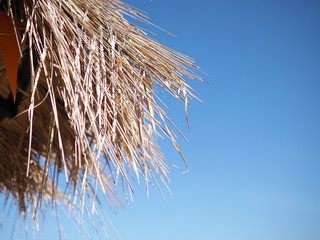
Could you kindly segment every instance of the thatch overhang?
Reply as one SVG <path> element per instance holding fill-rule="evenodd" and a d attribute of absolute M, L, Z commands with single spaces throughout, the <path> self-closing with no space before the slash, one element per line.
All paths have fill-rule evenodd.
<path fill-rule="evenodd" d="M 2 55 L 0 55 L 0 94 L 1 98 L 0 143 L 0 192 L 4 194 L 8 193 L 16 199 L 23 213 L 28 206 L 36 209 L 39 205 L 34 203 L 44 198 L 55 201 L 64 198 L 58 187 L 58 178 L 64 179 L 70 191 L 80 195 L 84 192 L 95 195 L 95 183 L 107 196 L 113 196 L 115 182 L 119 175 L 130 191 L 131 187 L 131 176 L 144 179 L 147 186 L 151 182 L 159 178 L 165 181 L 168 176 L 167 163 L 161 152 L 156 140 L 159 133 L 167 138 L 182 156 L 179 146 L 176 141 L 175 128 L 160 105 L 154 90 L 155 86 L 161 87 L 176 99 L 184 101 L 186 111 L 190 99 L 196 96 L 185 79 L 202 79 L 193 72 L 196 68 L 191 59 L 166 47 L 151 39 L 138 27 L 128 22 L 123 16 L 130 15 L 142 21 L 148 21 L 140 12 L 129 7 L 120 1 L 112 0 L 101 1 L 97 0 L 0 0 L 1 11 L 8 17 L 14 29 L 20 56 L 16 90 L 11 86 Z M 17 111 L 5 110 L 11 104 Z"/>

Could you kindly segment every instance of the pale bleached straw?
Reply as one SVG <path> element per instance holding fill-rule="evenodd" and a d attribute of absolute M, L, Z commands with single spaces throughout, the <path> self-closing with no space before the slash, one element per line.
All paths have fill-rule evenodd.
<path fill-rule="evenodd" d="M 134 176 L 139 182 L 142 175 L 147 186 L 152 182 L 157 183 L 157 178 L 167 181 L 169 172 L 167 163 L 157 143 L 157 136 L 160 134 L 166 136 L 182 157 L 182 154 L 174 133 L 177 129 L 167 116 L 162 106 L 158 104 L 157 95 L 154 90 L 156 86 L 160 86 L 176 99 L 184 101 L 186 116 L 188 103 L 196 94 L 187 83 L 186 79 L 202 79 L 194 72 L 197 68 L 191 59 L 158 43 L 150 38 L 138 27 L 128 22 L 123 15 L 128 15 L 147 23 L 149 19 L 140 12 L 119 1 L 81 0 L 18 0 L 21 22 L 25 25 L 20 44 L 22 49 L 29 49 L 31 56 L 35 55 L 39 62 L 32 69 L 31 84 L 19 109 L 20 114 L 14 119 L 1 122 L 0 144 L 1 156 L 0 164 L 6 159 L 11 159 L 13 168 L 18 169 L 7 176 L 4 167 L 0 165 L 0 175 L 5 177 L 0 180 L 0 191 L 7 190 L 18 200 L 22 211 L 35 196 L 39 198 L 43 195 L 54 201 L 60 201 L 63 197 L 58 189 L 58 178 L 62 172 L 70 190 L 68 191 L 78 194 L 82 200 L 86 193 L 95 196 L 98 187 L 111 198 L 116 198 L 115 189 L 115 181 L 119 174 L 131 192 L 133 188 L 131 180 Z M 20 143 L 17 148 L 7 145 L 16 141 Z M 20 180 L 9 184 L 9 177 Z M 15 18 L 12 11 L 10 17 Z"/>

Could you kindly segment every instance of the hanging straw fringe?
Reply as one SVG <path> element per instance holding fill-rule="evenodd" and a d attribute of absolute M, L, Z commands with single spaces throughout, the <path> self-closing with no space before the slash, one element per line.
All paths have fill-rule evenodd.
<path fill-rule="evenodd" d="M 26 91 L 18 90 L 24 96 L 19 108 L 19 114 L 12 119 L 7 118 L 0 121 L 0 192 L 7 191 L 18 200 L 21 211 L 25 213 L 26 205 L 37 199 L 49 199 L 58 200 L 64 197 L 58 190 L 58 175 L 62 173 L 71 191 L 80 194 L 89 193 L 95 196 L 95 183 L 109 198 L 114 196 L 115 181 L 118 173 L 131 190 L 130 176 L 143 176 L 147 185 L 154 180 L 153 175 L 166 180 L 168 175 L 168 169 L 163 156 L 156 141 L 157 131 L 166 136 L 181 155 L 171 123 L 163 109 L 155 102 L 158 97 L 153 88 L 158 85 L 175 98 L 183 100 L 187 109 L 189 99 L 194 98 L 194 93 L 183 78 L 200 79 L 193 71 L 196 67 L 189 58 L 163 46 L 146 36 L 144 32 L 126 20 L 123 15 L 129 15 L 142 21 L 148 21 L 141 13 L 116 0 L 36 0 L 16 0 L 9 4 L 7 14 L 12 19 L 18 19 L 24 27 L 16 31 L 20 33 L 20 48 L 28 52 L 30 59 L 30 85 Z M 5 96 L 10 93 L 1 85 L 0 93 Z"/>

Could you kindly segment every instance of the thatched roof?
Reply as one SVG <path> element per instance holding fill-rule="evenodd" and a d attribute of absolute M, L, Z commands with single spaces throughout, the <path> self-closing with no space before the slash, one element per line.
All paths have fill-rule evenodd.
<path fill-rule="evenodd" d="M 190 98 L 195 97 L 185 79 L 200 79 L 192 72 L 196 68 L 189 58 L 163 46 L 150 38 L 140 29 L 126 20 L 124 16 L 129 15 L 146 22 L 145 17 L 139 12 L 116 0 L 11 0 L 1 0 L 1 8 L 7 15 L 13 24 L 18 41 L 21 57 L 19 71 L 23 72 L 22 76 L 28 76 L 27 81 L 18 77 L 17 99 L 20 95 L 18 103 L 10 102 L 18 108 L 18 113 L 13 116 L 7 115 L 0 120 L 0 192 L 15 197 L 23 213 L 27 207 L 39 207 L 33 203 L 45 198 L 57 201 L 63 197 L 58 188 L 58 178 L 69 182 L 68 187 L 77 194 L 87 193 L 95 195 L 95 189 L 88 186 L 96 184 L 107 196 L 113 196 L 115 180 L 120 176 L 131 189 L 130 176 L 143 177 L 147 185 L 158 178 L 166 179 L 168 172 L 167 164 L 157 144 L 156 139 L 158 133 L 166 136 L 179 153 L 180 151 L 171 123 L 158 101 L 154 88 L 159 86 L 176 98 L 185 102 L 186 110 Z M 8 102 L 12 98 L 4 64 L 0 55 L 0 96 Z"/>

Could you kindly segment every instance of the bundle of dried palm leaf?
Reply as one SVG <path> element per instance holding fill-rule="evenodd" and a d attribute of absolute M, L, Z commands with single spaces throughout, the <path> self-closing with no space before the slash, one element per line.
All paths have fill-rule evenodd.
<path fill-rule="evenodd" d="M 157 101 L 157 96 L 154 89 L 157 85 L 163 88 L 175 98 L 183 100 L 187 109 L 189 99 L 196 96 L 183 78 L 200 79 L 193 71 L 195 67 L 190 59 L 161 45 L 147 36 L 141 29 L 127 21 L 123 16 L 128 15 L 143 21 L 147 20 L 141 13 L 116 0 L 0 0 L 1 9 L 12 24 L 17 41 L 21 58 L 18 73 L 17 88 L 13 87 L 4 66 L 0 61 L 1 80 L 0 91 L 2 106 L 15 106 L 16 112 L 4 108 L 1 113 L 0 130 L 0 193 L 8 193 L 17 200 L 22 212 L 30 205 L 37 207 L 37 203 L 45 197 L 54 201 L 64 196 L 58 191 L 58 179 L 64 175 L 70 189 L 80 195 L 85 192 L 94 195 L 96 190 L 89 185 L 97 185 L 107 196 L 112 196 L 116 177 L 120 176 L 131 190 L 130 180 L 132 175 L 138 178 L 143 176 L 147 185 L 158 177 L 166 179 L 169 171 L 156 141 L 157 131 L 167 137 L 176 149 L 180 152 L 172 126 L 174 127 Z"/>

